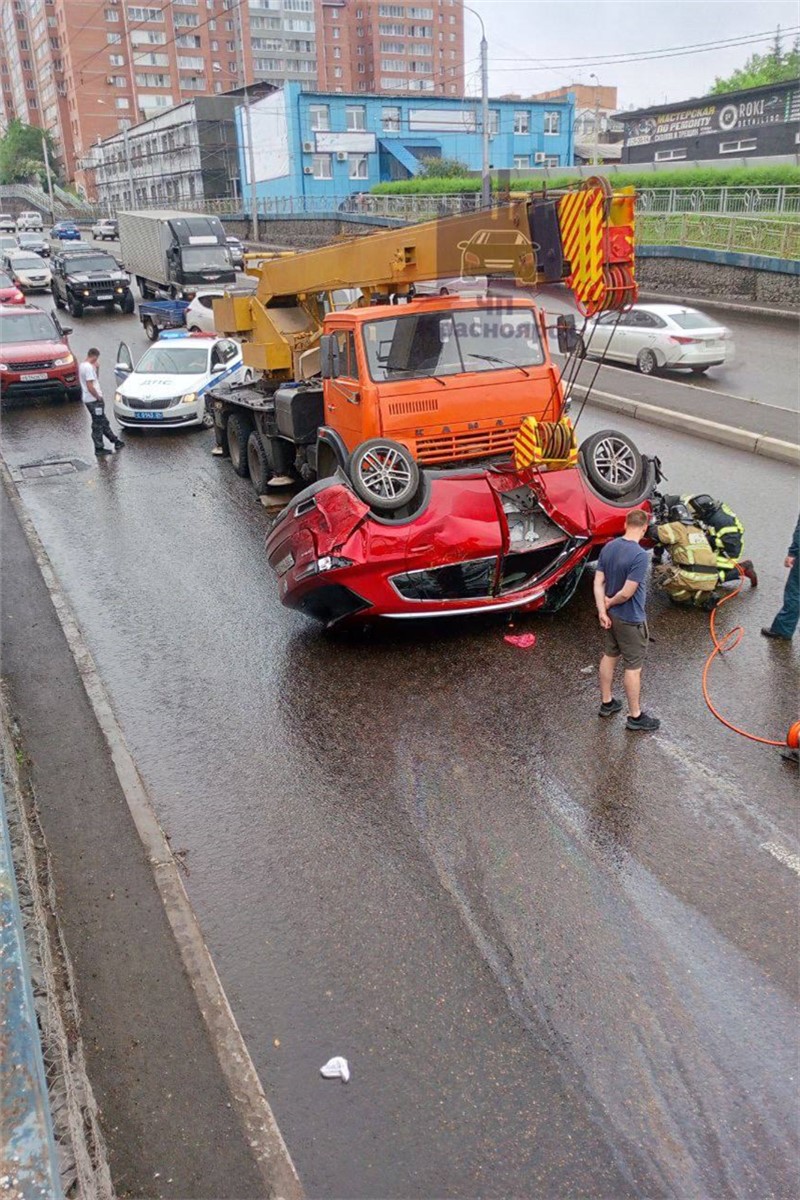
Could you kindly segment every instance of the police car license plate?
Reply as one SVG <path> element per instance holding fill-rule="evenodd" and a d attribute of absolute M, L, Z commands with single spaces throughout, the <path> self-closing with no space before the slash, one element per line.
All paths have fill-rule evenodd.
<path fill-rule="evenodd" d="M 40 373 L 27 373 L 21 374 L 20 378 L 22 382 L 30 382 L 46 380 L 48 377 L 46 372 L 42 372 Z"/>
<path fill-rule="evenodd" d="M 163 419 L 163 413 L 159 411 L 142 411 L 134 413 L 137 420 L 159 420 Z"/>

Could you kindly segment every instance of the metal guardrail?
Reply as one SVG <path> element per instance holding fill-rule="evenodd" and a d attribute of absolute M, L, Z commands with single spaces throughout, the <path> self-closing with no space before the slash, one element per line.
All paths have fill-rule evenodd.
<path fill-rule="evenodd" d="M 38 1026 L 29 972 L 2 786 L 0 781 L 0 1047 L 0 1138 L 0 1187 L 4 1194 L 29 1200 L 41 1197 L 59 1200 L 62 1196 Z"/>
<path fill-rule="evenodd" d="M 787 185 L 781 186 L 727 187 L 647 188 L 637 189 L 637 208 L 638 212 L 681 213 L 700 213 L 726 215 L 793 214 L 800 215 L 800 186 Z"/>
<path fill-rule="evenodd" d="M 669 214 L 639 213 L 636 222 L 636 242 L 640 245 L 671 245 L 754 254 L 791 260 L 800 259 L 800 222 L 789 219 L 771 220 L 761 217 L 689 213 Z"/>

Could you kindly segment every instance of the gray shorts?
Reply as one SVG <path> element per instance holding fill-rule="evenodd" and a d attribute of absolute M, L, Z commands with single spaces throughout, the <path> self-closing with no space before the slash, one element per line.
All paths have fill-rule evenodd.
<path fill-rule="evenodd" d="M 604 653 L 611 657 L 622 657 L 625 669 L 641 669 L 647 654 L 649 637 L 646 623 L 633 624 L 622 621 L 611 615 L 612 627 L 604 631 Z"/>

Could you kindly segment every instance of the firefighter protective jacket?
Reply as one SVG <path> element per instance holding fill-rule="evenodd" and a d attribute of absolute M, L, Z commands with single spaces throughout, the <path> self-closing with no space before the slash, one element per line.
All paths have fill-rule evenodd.
<path fill-rule="evenodd" d="M 671 561 L 678 570 L 680 582 L 688 591 L 713 592 L 718 580 L 718 564 L 717 557 L 701 527 L 696 525 L 688 526 L 681 522 L 670 522 L 656 527 L 656 534 L 660 543 L 668 548 Z"/>

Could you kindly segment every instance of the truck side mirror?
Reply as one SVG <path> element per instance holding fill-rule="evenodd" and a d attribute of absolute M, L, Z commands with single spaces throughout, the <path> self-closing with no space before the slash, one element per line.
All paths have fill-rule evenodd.
<path fill-rule="evenodd" d="M 562 314 L 557 317 L 556 325 L 558 350 L 563 354 L 568 354 L 573 352 L 578 344 L 579 339 L 574 314 Z"/>
<path fill-rule="evenodd" d="M 336 335 L 330 334 L 323 334 L 320 339 L 320 356 L 321 374 L 323 379 L 334 378 L 339 375 L 339 347 Z"/>

